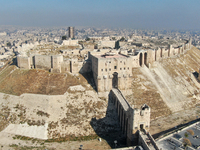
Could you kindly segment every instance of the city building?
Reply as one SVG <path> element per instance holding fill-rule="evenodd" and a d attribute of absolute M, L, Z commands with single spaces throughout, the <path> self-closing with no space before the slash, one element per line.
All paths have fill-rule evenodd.
<path fill-rule="evenodd" d="M 68 27 L 68 37 L 72 39 L 75 38 L 74 31 L 75 33 L 75 28 L 73 27 Z"/>

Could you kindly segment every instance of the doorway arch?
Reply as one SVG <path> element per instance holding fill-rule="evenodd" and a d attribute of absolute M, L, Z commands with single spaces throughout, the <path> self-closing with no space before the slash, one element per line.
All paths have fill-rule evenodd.
<path fill-rule="evenodd" d="M 118 73 L 116 72 L 113 73 L 112 86 L 114 88 L 118 88 Z"/>

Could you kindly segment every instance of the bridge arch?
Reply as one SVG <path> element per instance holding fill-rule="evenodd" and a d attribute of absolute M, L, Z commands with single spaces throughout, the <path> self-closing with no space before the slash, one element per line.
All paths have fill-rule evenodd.
<path fill-rule="evenodd" d="M 145 52 L 144 55 L 144 63 L 147 67 L 148 64 L 147 63 L 147 52 Z"/>
<path fill-rule="evenodd" d="M 142 66 L 143 64 L 143 53 L 140 53 L 139 58 L 139 65 Z"/>
<path fill-rule="evenodd" d="M 126 131 L 126 114 L 124 112 L 123 125 L 123 132 L 125 135 Z"/>
<path fill-rule="evenodd" d="M 127 139 L 128 136 L 128 118 L 126 118 L 125 129 L 125 133 Z"/>

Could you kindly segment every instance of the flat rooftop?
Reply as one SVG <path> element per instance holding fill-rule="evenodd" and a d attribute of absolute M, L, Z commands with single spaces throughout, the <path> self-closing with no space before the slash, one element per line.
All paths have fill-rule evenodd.
<path fill-rule="evenodd" d="M 92 55 L 98 58 L 106 58 L 104 59 L 111 58 L 125 58 L 129 57 L 124 55 L 118 54 L 113 55 L 99 54 L 95 54 L 97 55 Z"/>
<path fill-rule="evenodd" d="M 157 144 L 159 148 L 162 148 L 164 150 L 170 150 L 174 149 L 179 150 L 184 150 L 184 148 L 182 144 L 184 138 L 188 139 L 191 143 L 191 147 L 188 147 L 188 150 L 193 149 L 195 149 L 200 150 L 200 122 L 197 122 L 181 130 L 177 130 L 177 132 L 176 132 L 156 141 Z M 194 135 L 192 135 L 187 131 L 192 130 L 194 133 Z M 184 135 L 188 134 L 187 135 L 187 136 Z"/>

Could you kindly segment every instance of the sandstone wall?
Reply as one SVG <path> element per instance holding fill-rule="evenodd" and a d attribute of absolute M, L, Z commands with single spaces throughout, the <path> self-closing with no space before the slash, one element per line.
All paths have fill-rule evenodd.
<path fill-rule="evenodd" d="M 62 45 L 73 46 L 79 45 L 78 44 L 78 40 L 63 40 L 63 41 Z"/>
<path fill-rule="evenodd" d="M 70 61 L 63 61 L 61 65 L 61 72 L 63 73 L 70 72 Z"/>
<path fill-rule="evenodd" d="M 52 72 L 61 73 L 61 65 L 63 61 L 63 56 L 61 55 L 54 55 L 52 56 L 51 56 L 52 70 Z"/>
<path fill-rule="evenodd" d="M 31 69 L 30 60 L 32 58 L 25 56 L 27 57 L 18 55 L 17 58 L 17 65 L 19 68 L 26 69 Z"/>
<path fill-rule="evenodd" d="M 100 41 L 100 47 L 107 47 L 114 48 L 115 46 L 115 41 Z"/>
<path fill-rule="evenodd" d="M 34 56 L 35 64 L 35 68 L 38 69 L 43 69 L 49 71 L 52 67 L 51 60 L 51 56 L 43 55 L 36 55 Z"/>
<path fill-rule="evenodd" d="M 144 130 L 145 129 L 148 133 L 150 126 L 150 109 L 147 105 L 146 107 L 141 107 L 141 109 L 134 109 L 133 116 L 133 133 L 135 134 L 137 130 L 139 130 L 141 127 L 142 125 Z"/>

